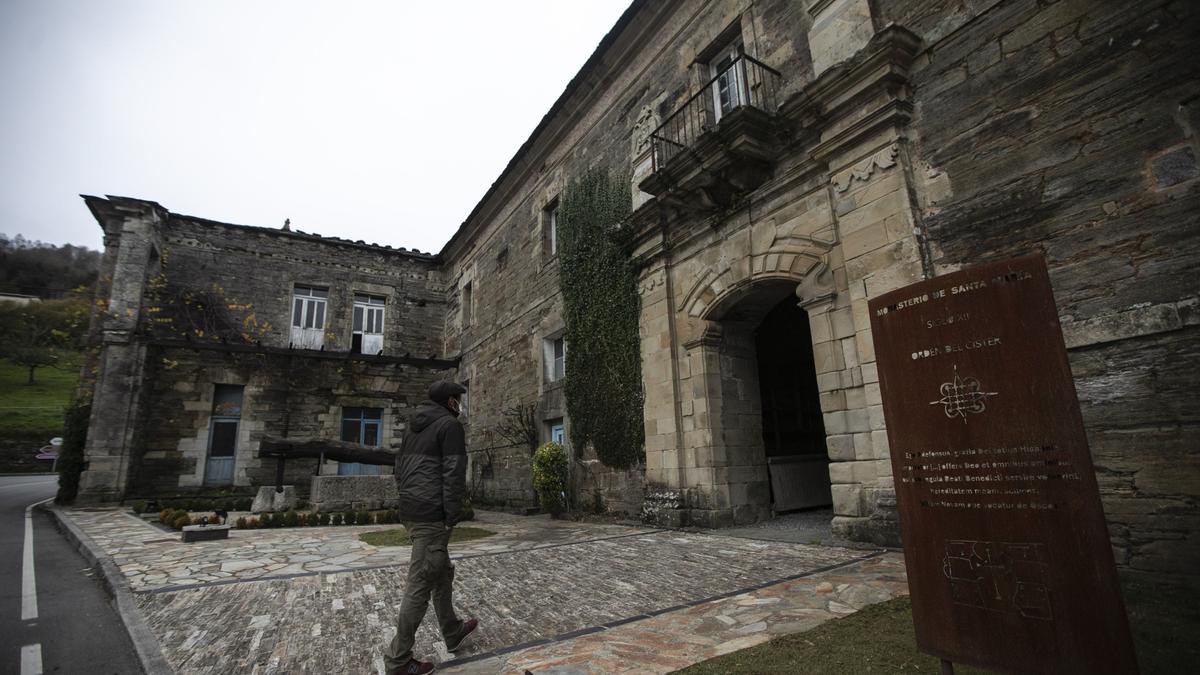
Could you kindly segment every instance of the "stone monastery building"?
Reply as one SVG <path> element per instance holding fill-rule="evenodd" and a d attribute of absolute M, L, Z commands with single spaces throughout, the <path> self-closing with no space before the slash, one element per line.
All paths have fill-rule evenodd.
<path fill-rule="evenodd" d="M 721 526 L 758 521 L 785 510 L 831 504 L 834 532 L 855 540 L 898 544 L 893 481 L 867 307 L 868 299 L 909 283 L 981 262 L 1041 252 L 1048 264 L 1118 563 L 1126 573 L 1195 579 L 1200 566 L 1200 396 L 1195 395 L 1200 362 L 1200 61 L 1196 57 L 1200 7 L 1194 3 L 1015 0 L 635 0 L 442 250 L 436 254 L 185 216 L 141 199 L 84 197 L 106 236 L 102 277 L 94 323 L 94 397 L 80 498 L 98 501 L 272 484 L 275 464 L 256 457 L 261 436 L 315 436 L 389 447 L 398 445 L 408 415 L 432 379 L 453 378 L 468 383 L 470 480 L 477 501 L 512 508 L 534 506 L 528 444 L 512 443 L 503 431 L 530 409 L 537 442 L 570 437 L 563 392 L 565 341 L 555 227 L 557 202 L 568 182 L 594 166 L 629 174 L 639 291 L 645 434 L 644 462 L 631 470 L 610 470 L 587 448 L 571 448 L 576 500 L 670 525 Z M 364 473 L 375 467 L 290 461 L 286 481 L 306 491 L 313 474 Z"/>

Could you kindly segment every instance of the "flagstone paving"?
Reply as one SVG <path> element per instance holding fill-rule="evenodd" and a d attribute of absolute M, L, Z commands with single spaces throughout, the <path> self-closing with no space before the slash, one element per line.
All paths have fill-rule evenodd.
<path fill-rule="evenodd" d="M 450 672 L 664 672 L 818 623 L 906 592 L 902 556 L 895 553 L 600 524 L 572 523 L 483 512 L 475 524 L 499 532 L 495 537 L 450 545 L 457 569 L 456 604 L 463 615 L 481 618 L 479 631 L 459 653 L 447 655 L 430 612 L 418 634 L 418 654 L 441 663 Z M 179 673 L 277 673 L 382 672 L 382 648 L 390 641 L 404 586 L 408 547 L 370 547 L 356 538 L 359 533 L 388 526 L 233 531 L 229 541 L 181 544 L 177 533 L 162 531 L 120 510 L 86 510 L 67 513 L 118 564 L 135 592 L 136 603 L 168 661 Z"/>
<path fill-rule="evenodd" d="M 352 570 L 380 566 L 407 565 L 410 556 L 408 547 L 377 547 L 358 540 L 361 533 L 401 527 L 397 525 L 305 527 L 261 530 L 231 530 L 227 540 L 180 544 L 180 533 L 159 528 L 133 515 L 124 508 L 70 509 L 66 514 L 117 564 L 134 592 L 150 589 Z M 477 519 L 469 524 L 497 532 L 495 536 L 454 545 L 455 555 L 474 555 L 536 548 L 652 530 L 615 525 L 571 522 L 477 511 Z M 231 521 L 240 514 L 230 514 Z"/>

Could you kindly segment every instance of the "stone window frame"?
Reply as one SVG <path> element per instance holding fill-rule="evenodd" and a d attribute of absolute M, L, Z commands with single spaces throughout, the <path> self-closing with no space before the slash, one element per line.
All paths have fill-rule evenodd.
<path fill-rule="evenodd" d="M 560 197 L 556 195 L 547 201 L 540 211 L 540 216 L 542 239 L 542 253 L 544 262 L 548 262 L 557 258 L 558 252 L 558 218 L 560 203 Z"/>
<path fill-rule="evenodd" d="M 466 280 L 461 287 L 461 305 L 460 309 L 461 315 L 461 324 L 463 329 L 470 327 L 473 321 L 473 311 L 474 295 L 473 280 Z"/>

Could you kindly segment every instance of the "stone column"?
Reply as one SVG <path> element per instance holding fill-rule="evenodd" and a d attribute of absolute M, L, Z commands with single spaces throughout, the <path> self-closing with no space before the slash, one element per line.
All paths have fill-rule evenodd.
<path fill-rule="evenodd" d="M 834 500 L 834 531 L 840 536 L 889 544 L 899 543 L 894 490 L 866 299 L 923 278 L 927 271 L 915 208 L 911 200 L 910 171 L 905 153 L 905 136 L 910 107 L 906 85 L 908 65 L 915 55 L 920 41 L 904 29 L 893 27 L 872 36 L 861 48 L 851 67 L 825 73 L 806 88 L 811 100 L 821 112 L 819 139 L 812 156 L 829 167 L 829 189 L 839 245 L 831 252 L 831 268 L 843 275 L 836 284 L 847 291 L 820 319 L 810 310 L 819 385 L 831 463 L 829 468 Z M 828 11 L 856 4 L 849 2 L 818 3 Z"/>
<path fill-rule="evenodd" d="M 157 260 L 160 248 L 158 228 L 167 215 L 161 207 L 150 202 L 114 199 L 105 203 L 102 209 L 93 207 L 108 237 L 118 247 L 105 314 L 102 321 L 98 379 L 95 386 L 85 454 L 86 467 L 81 476 L 78 501 L 88 503 L 119 500 L 125 493 L 134 455 L 133 441 L 139 420 L 140 400 L 147 347 L 136 338 L 146 285 L 153 261 Z"/>

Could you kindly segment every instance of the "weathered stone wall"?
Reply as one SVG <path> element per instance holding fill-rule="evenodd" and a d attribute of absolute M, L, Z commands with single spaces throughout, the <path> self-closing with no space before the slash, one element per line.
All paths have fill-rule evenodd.
<path fill-rule="evenodd" d="M 349 357 L 345 355 L 297 356 L 282 350 L 234 351 L 214 345 L 190 347 L 149 347 L 139 437 L 133 451 L 130 494 L 145 496 L 203 488 L 215 383 L 244 385 L 234 473 L 234 486 L 258 486 L 275 484 L 275 461 L 257 458 L 259 442 L 264 435 L 340 439 L 342 410 L 346 406 L 381 408 L 383 412 L 381 447 L 397 447 L 412 413 L 425 395 L 428 382 L 444 376 L 447 372 L 400 363 L 386 357 Z M 301 496 L 307 495 L 317 460 L 303 459 L 285 462 L 285 483 L 296 485 Z M 337 462 L 327 462 L 321 473 L 337 473 Z"/>
<path fill-rule="evenodd" d="M 1099 3 L 1080 0 L 1043 3 L 1028 0 L 969 3 L 920 1 L 881 3 L 885 19 L 903 23 L 926 39 L 926 52 L 911 81 L 915 105 L 912 153 L 915 191 L 937 272 L 1040 250 L 1047 258 L 1119 566 L 1128 574 L 1186 577 L 1200 584 L 1200 469 L 1200 397 L 1195 396 L 1200 290 L 1196 269 L 1200 256 L 1200 141 L 1200 70 L 1194 57 L 1200 14 L 1194 3 Z"/>
<path fill-rule="evenodd" d="M 86 198 L 106 234 L 105 279 L 92 325 L 100 325 L 95 399 L 86 452 L 89 465 L 82 478 L 81 500 L 102 500 L 203 489 L 215 384 L 244 385 L 233 485 L 256 486 L 274 482 L 274 469 L 255 457 L 262 435 L 340 438 L 344 407 L 384 408 L 382 446 L 398 443 L 410 410 L 423 398 L 429 382 L 450 375 L 454 362 L 440 358 L 444 297 L 434 256 L 291 232 L 224 224 L 171 214 L 153 201 Z M 289 349 L 293 286 L 297 284 L 329 288 L 324 350 Z M 351 316 L 354 292 L 385 296 L 384 356 L 351 354 Z M 306 491 L 316 463 L 302 460 L 288 463 L 285 479 Z M 337 472 L 337 462 L 327 462 L 322 473 Z"/>
<path fill-rule="evenodd" d="M 445 308 L 438 267 L 432 255 L 278 230 L 231 225 L 173 214 L 162 228 L 163 278 L 159 284 L 170 301 L 179 296 L 171 291 L 209 292 L 226 303 L 219 311 L 246 337 L 269 346 L 287 347 L 290 341 L 293 289 L 296 284 L 328 288 L 329 292 L 325 322 L 324 350 L 344 353 L 351 349 L 353 297 L 356 292 L 385 297 L 384 350 L 385 355 L 441 356 L 441 323 Z M 156 322 L 162 311 L 145 313 L 146 331 L 160 337 L 183 337 L 190 326 Z M 153 295 L 147 298 L 148 305 L 155 302 Z M 191 332 L 190 339 L 203 339 Z"/>
<path fill-rule="evenodd" d="M 638 28 L 614 35 L 603 72 L 578 86 L 567 105 L 571 108 L 532 139 L 522 160 L 528 170 L 507 173 L 443 252 L 451 307 L 447 315 L 447 353 L 463 353 L 462 378 L 471 381 L 469 448 L 487 448 L 502 444 L 495 431 L 503 409 L 515 403 L 532 403 L 538 407 L 541 440 L 548 440 L 547 421 L 566 416 L 560 389 L 546 381 L 542 342 L 563 330 L 557 259 L 547 253 L 544 208 L 560 195 L 572 176 L 599 164 L 620 172 L 629 169 L 644 150 L 646 135 L 710 78 L 703 54 L 721 35 L 757 36 L 745 41 L 746 51 L 776 67 L 808 72 L 807 16 L 795 11 L 790 0 L 765 2 L 686 2 L 642 7 L 634 21 Z M 613 510 L 636 514 L 645 470 L 613 471 L 599 465 L 587 450 L 570 449 L 577 497 L 585 507 L 599 500 Z M 511 505 L 536 503 L 531 489 L 528 450 L 520 447 L 491 449 L 489 478 L 482 478 L 486 453 L 473 450 L 473 475 L 485 500 Z M 671 359 L 656 352 L 643 367 L 670 380 L 663 365 Z M 462 290 L 469 282 L 473 301 L 470 325 L 463 325 Z M 647 400 L 657 394 L 647 379 Z"/>

